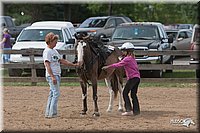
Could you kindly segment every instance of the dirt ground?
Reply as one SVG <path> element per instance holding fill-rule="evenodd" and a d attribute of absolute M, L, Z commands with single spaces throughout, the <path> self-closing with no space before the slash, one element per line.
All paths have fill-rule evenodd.
<path fill-rule="evenodd" d="M 61 95 L 59 100 L 58 109 L 59 117 L 51 119 L 46 119 L 44 116 L 44 112 L 46 105 L 49 87 L 29 86 L 22 87 L 18 86 L 19 87 L 3 87 L 3 114 L 4 118 L 3 123 L 3 127 L 4 131 L 53 131 L 76 132 L 100 131 L 105 132 L 111 131 L 118 132 L 140 132 L 175 131 L 181 131 L 198 132 L 198 119 L 197 104 L 198 90 L 196 87 L 188 88 L 171 88 L 149 87 L 139 88 L 138 94 L 141 110 L 141 114 L 138 116 L 123 116 L 117 111 L 118 107 L 118 98 L 114 102 L 114 109 L 112 113 L 107 113 L 106 110 L 107 109 L 109 96 L 107 88 L 102 86 L 98 88 L 98 101 L 100 117 L 92 117 L 93 110 L 92 91 L 91 86 L 88 90 L 88 111 L 86 116 L 82 116 L 79 114 L 82 109 L 82 101 L 81 99 L 82 95 L 80 87 L 61 87 Z M 188 127 L 183 126 L 182 123 L 185 118 L 191 118 L 195 124 Z"/>

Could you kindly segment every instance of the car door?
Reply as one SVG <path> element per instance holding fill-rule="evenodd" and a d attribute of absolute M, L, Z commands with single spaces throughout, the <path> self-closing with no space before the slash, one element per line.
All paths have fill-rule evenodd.
<path fill-rule="evenodd" d="M 186 32 L 187 31 L 180 31 L 177 37 L 176 44 L 176 45 L 177 50 L 188 50 L 189 48 L 189 38 Z"/>
<path fill-rule="evenodd" d="M 192 32 L 188 31 L 186 33 L 188 38 L 186 38 L 185 42 L 186 40 L 186 50 L 190 50 L 191 48 L 191 44 Z"/>
<path fill-rule="evenodd" d="M 116 26 L 116 22 L 115 18 L 112 18 L 108 20 L 105 26 L 104 32 L 106 36 L 110 38 L 111 37 L 114 30 Z"/>

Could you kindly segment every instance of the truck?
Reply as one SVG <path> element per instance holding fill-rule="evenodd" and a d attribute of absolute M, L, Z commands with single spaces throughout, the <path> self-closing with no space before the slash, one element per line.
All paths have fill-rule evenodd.
<path fill-rule="evenodd" d="M 55 49 L 60 50 L 75 50 L 75 41 L 76 41 L 74 36 L 75 32 L 73 24 L 71 22 L 61 21 L 40 21 L 32 24 L 32 25 L 25 28 L 21 31 L 17 38 L 15 43 L 12 48 L 14 50 L 19 50 L 32 48 L 37 49 L 44 49 L 47 45 L 45 41 L 45 37 L 49 32 L 53 32 L 53 33 L 58 35 L 59 37 L 57 44 L 55 48 Z M 23 54 L 11 54 L 10 58 L 10 62 L 17 65 L 18 64 L 23 64 L 30 63 L 30 59 L 29 55 Z M 28 69 L 22 68 L 18 69 L 14 68 L 9 68 L 8 71 L 9 76 L 13 76 L 16 77 L 24 75 L 22 74 L 23 72 L 30 73 L 32 69 L 26 68 Z M 68 61 L 73 62 L 75 57 L 75 55 L 69 55 L 65 54 L 67 55 L 61 55 L 63 59 L 67 59 Z M 42 55 L 36 55 L 35 58 L 35 63 L 39 64 L 43 64 L 43 60 Z M 37 76 L 42 77 L 46 76 L 45 75 L 45 69 L 36 69 L 36 72 Z M 62 69 L 62 76 L 66 75 L 66 71 L 67 72 L 75 68 L 69 68 L 65 67 L 65 69 Z"/>
<path fill-rule="evenodd" d="M 102 39 L 102 41 L 106 41 L 108 45 L 111 45 L 116 47 L 120 47 L 123 43 L 128 42 L 130 42 L 134 44 L 135 48 L 135 50 L 154 51 L 170 50 L 172 45 L 173 39 L 173 37 L 168 37 L 164 29 L 164 27 L 161 23 L 157 22 L 133 22 L 131 23 L 124 23 L 117 26 L 111 38 L 112 39 L 106 38 Z M 173 59 L 171 55 L 154 55 L 150 56 L 144 55 L 136 55 L 136 59 L 139 65 L 140 64 L 155 64 L 153 63 L 160 64 L 172 64 Z M 163 70 L 145 70 L 141 71 L 142 75 L 151 76 L 159 78 L 162 77 L 163 71 Z"/>
<path fill-rule="evenodd" d="M 14 22 L 12 17 L 8 16 L 0 16 L 1 28 L 3 31 L 3 28 L 7 28 L 9 31 L 9 32 L 12 37 L 12 38 L 16 38 L 22 30 L 22 29 L 26 27 L 24 26 L 16 26 Z"/>

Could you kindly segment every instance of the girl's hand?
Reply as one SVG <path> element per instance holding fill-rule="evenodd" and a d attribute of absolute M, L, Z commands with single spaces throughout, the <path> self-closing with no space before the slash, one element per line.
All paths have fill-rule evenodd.
<path fill-rule="evenodd" d="M 109 68 L 109 66 L 105 66 L 101 68 L 104 70 L 108 68 Z"/>

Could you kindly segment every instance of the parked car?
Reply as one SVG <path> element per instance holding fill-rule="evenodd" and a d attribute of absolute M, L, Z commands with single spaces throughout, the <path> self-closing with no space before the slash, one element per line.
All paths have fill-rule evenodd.
<path fill-rule="evenodd" d="M 4 29 L 2 28 L 7 28 L 8 29 L 10 34 L 12 37 L 12 38 L 16 38 L 19 34 L 23 28 L 27 27 L 27 25 L 20 26 L 16 26 L 13 20 L 10 16 L 0 16 L 1 28 Z"/>
<path fill-rule="evenodd" d="M 192 34 L 192 30 L 186 29 L 177 30 L 179 29 L 174 29 L 172 30 L 166 30 L 167 35 L 169 36 L 173 36 L 172 50 L 190 50 L 191 45 L 190 45 Z"/>
<path fill-rule="evenodd" d="M 178 24 L 176 25 L 177 29 L 188 29 L 192 30 L 193 28 L 193 24 Z"/>
<path fill-rule="evenodd" d="M 77 29 L 76 27 L 76 32 L 88 32 L 88 34 L 90 34 L 96 37 L 97 37 L 98 40 L 101 35 L 106 35 L 107 37 L 111 37 L 113 32 L 116 27 L 117 26 L 122 23 L 132 22 L 133 21 L 129 18 L 124 16 L 103 16 L 99 17 L 91 17 L 87 19 L 81 24 L 80 25 Z"/>
<path fill-rule="evenodd" d="M 135 22 L 131 23 L 127 23 L 117 26 L 111 38 L 111 39 L 108 43 L 108 45 L 112 45 L 116 47 L 120 47 L 124 42 L 131 42 L 135 45 L 135 50 L 154 51 L 170 50 L 171 46 L 170 42 L 171 43 L 173 42 L 173 38 L 168 38 L 163 26 L 161 23 L 153 22 Z M 136 55 L 136 59 L 139 64 L 149 64 L 156 63 L 160 64 L 165 63 L 171 63 L 171 56 L 167 55 L 160 56 L 154 55 L 156 56 L 149 56 L 145 55 L 139 56 Z M 153 76 L 154 77 L 162 77 L 163 70 L 151 70 L 149 75 Z M 104 37 L 102 40 L 106 40 Z M 144 72 L 147 73 L 147 71 Z"/>
<path fill-rule="evenodd" d="M 72 50 L 76 47 L 74 47 L 75 40 L 73 35 L 74 31 L 72 22 L 54 21 L 43 21 L 41 22 L 36 22 L 34 23 L 30 26 L 22 30 L 18 37 L 17 38 L 16 43 L 14 44 L 12 49 L 14 50 L 29 49 L 29 48 L 44 49 L 46 46 L 45 37 L 49 32 L 53 32 L 55 34 L 59 35 L 59 39 L 55 48 L 55 49 L 60 50 Z M 28 55 L 16 54 L 12 54 L 10 60 L 11 63 L 25 63 L 30 62 L 30 59 Z M 30 71 L 30 69 L 9 69 L 9 75 L 12 76 L 19 76 L 21 75 L 23 71 Z M 74 55 L 62 55 L 62 58 L 64 58 L 70 61 L 74 61 Z M 43 59 L 42 56 L 36 56 L 35 58 L 35 62 L 38 63 L 43 63 Z M 44 69 L 40 70 L 39 68 L 37 74 L 39 76 L 44 76 Z"/>
<path fill-rule="evenodd" d="M 196 24 L 193 29 L 193 32 L 191 42 L 191 50 L 200 50 L 200 26 L 197 24 Z M 199 53 L 197 55 L 193 55 L 192 54 L 190 63 L 193 64 L 200 64 L 200 60 Z M 200 69 L 196 69 L 196 77 L 199 78 L 200 78 Z"/>

